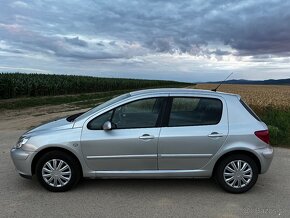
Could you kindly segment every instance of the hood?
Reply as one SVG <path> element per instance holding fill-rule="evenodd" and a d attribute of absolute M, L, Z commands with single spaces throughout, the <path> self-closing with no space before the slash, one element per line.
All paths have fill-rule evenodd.
<path fill-rule="evenodd" d="M 28 134 L 41 131 L 56 130 L 66 129 L 74 127 L 73 126 L 74 122 L 71 122 L 67 121 L 67 118 L 64 118 L 56 120 L 41 125 L 30 130 L 25 133 L 25 135 Z"/>

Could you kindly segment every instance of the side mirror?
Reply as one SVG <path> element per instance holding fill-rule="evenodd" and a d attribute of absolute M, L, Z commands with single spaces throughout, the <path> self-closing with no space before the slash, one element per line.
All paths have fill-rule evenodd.
<path fill-rule="evenodd" d="M 106 121 L 103 125 L 103 127 L 102 125 L 103 130 L 111 130 L 112 128 L 112 123 L 110 121 Z"/>

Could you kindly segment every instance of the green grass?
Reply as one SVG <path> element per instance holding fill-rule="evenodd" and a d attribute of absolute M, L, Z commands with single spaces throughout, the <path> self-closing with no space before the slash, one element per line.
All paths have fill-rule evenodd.
<path fill-rule="evenodd" d="M 70 104 L 78 106 L 89 105 L 95 103 L 93 102 L 98 102 L 98 100 L 103 99 L 112 98 L 113 96 L 122 94 L 131 90 L 116 90 L 118 91 L 104 92 L 95 93 L 83 94 L 76 95 L 62 96 L 58 96 L 40 97 L 20 98 L 5 100 L 0 101 L 0 110 L 7 109 L 20 109 L 39 106 L 50 105 Z"/>
<path fill-rule="evenodd" d="M 137 89 L 127 89 L 125 90 L 119 90 L 103 92 L 89 93 L 83 94 L 55 96 L 35 97 L 16 98 L 0 100 L 0 110 L 18 109 L 22 109 L 32 107 L 50 105 L 70 104 L 79 108 L 85 108 L 92 107 L 96 105 L 106 101 L 116 96 L 136 90 Z M 174 85 L 167 85 L 155 87 L 153 86 L 148 88 L 165 88 L 175 87 L 177 88 L 184 87 L 183 83 L 178 83 Z"/>
<path fill-rule="evenodd" d="M 257 107 L 252 105 L 251 107 L 264 122 L 268 125 L 270 133 L 270 143 L 275 146 L 279 146 L 286 147 L 290 148 L 290 109 L 289 107 L 283 108 L 277 108 L 272 106 L 264 107 Z"/>

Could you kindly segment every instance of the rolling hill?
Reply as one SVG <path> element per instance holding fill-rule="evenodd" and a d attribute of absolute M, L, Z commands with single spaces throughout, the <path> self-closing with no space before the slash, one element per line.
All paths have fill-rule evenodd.
<path fill-rule="evenodd" d="M 263 80 L 232 80 L 228 80 L 222 83 L 226 84 L 245 84 L 262 85 L 290 85 L 290 78 L 286 79 L 281 79 L 273 80 L 275 79 Z M 215 82 L 207 82 L 210 83 L 221 83 L 221 81 L 217 81 Z"/>

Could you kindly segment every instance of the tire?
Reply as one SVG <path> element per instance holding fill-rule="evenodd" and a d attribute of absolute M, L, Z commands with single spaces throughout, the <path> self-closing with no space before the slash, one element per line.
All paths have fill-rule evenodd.
<path fill-rule="evenodd" d="M 235 154 L 230 156 L 229 156 L 222 160 L 219 164 L 217 168 L 215 173 L 215 177 L 220 186 L 226 191 L 232 193 L 242 193 L 246 192 L 252 188 L 255 184 L 258 178 L 258 169 L 257 165 L 254 160 L 250 157 L 246 155 L 242 154 Z M 240 172 L 236 169 L 239 169 L 240 164 Z"/>
<path fill-rule="evenodd" d="M 50 151 L 42 156 L 38 161 L 36 165 L 36 175 L 40 184 L 45 188 L 50 191 L 55 192 L 61 192 L 68 191 L 78 183 L 81 177 L 81 168 L 78 162 L 75 158 L 68 154 L 64 152 L 60 151 Z"/>

